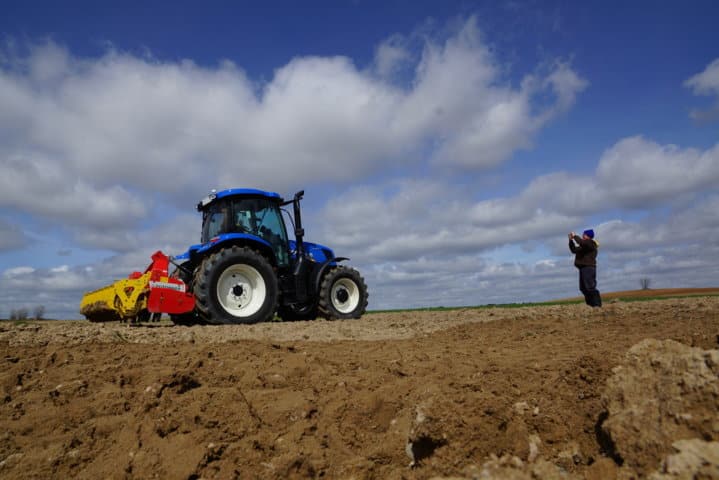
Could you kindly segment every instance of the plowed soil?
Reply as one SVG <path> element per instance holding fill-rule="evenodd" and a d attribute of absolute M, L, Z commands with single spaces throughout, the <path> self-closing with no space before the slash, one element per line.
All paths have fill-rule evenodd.
<path fill-rule="evenodd" d="M 621 468 L 600 428 L 605 413 L 600 399 L 608 379 L 631 346 L 646 338 L 669 339 L 708 350 L 719 347 L 719 296 L 623 303 L 615 300 L 596 310 L 580 305 L 369 314 L 357 321 L 270 323 L 247 326 L 130 326 L 116 323 L 62 322 L 0 323 L 0 478 L 151 478 L 188 479 L 211 478 L 338 478 L 417 479 L 444 477 L 476 478 L 487 459 L 515 457 L 519 463 L 547 461 L 560 472 L 584 478 L 615 478 Z"/>

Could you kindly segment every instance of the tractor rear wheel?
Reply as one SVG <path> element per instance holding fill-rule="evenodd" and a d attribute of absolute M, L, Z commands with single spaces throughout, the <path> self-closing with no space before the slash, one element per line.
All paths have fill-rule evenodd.
<path fill-rule="evenodd" d="M 278 290 L 277 279 L 271 265 L 262 255 L 249 248 L 235 246 L 219 251 L 207 257 L 196 271 L 193 288 L 196 301 L 196 308 L 201 317 L 209 323 L 218 324 L 248 324 L 272 320 L 277 308 L 278 298 Z"/>
<path fill-rule="evenodd" d="M 327 272 L 322 280 L 320 289 L 319 308 L 320 314 L 327 319 L 358 319 L 365 313 L 368 302 L 368 291 L 364 280 L 357 270 L 344 266 L 338 266 Z"/>

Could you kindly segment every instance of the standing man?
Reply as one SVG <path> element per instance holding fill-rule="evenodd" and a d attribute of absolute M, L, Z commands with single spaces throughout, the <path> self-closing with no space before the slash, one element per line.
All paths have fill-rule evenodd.
<path fill-rule="evenodd" d="M 581 238 L 572 231 L 569 235 L 569 247 L 571 252 L 575 254 L 575 259 L 574 264 L 579 270 L 579 289 L 584 295 L 586 304 L 595 307 L 601 307 L 602 303 L 600 293 L 596 287 L 596 260 L 599 244 L 594 238 L 594 232 L 591 228 L 584 231 Z"/>

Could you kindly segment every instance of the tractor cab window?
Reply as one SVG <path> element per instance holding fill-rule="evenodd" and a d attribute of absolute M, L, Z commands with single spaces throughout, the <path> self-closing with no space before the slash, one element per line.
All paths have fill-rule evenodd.
<path fill-rule="evenodd" d="M 233 200 L 233 221 L 231 227 L 234 232 L 255 235 L 267 241 L 272 247 L 279 265 L 284 266 L 289 263 L 288 244 L 286 232 L 277 203 L 264 198 L 242 198 Z"/>
<path fill-rule="evenodd" d="M 203 224 L 202 241 L 206 242 L 226 231 L 226 224 L 229 214 L 229 209 L 227 205 L 223 204 L 217 204 L 211 206 L 208 210 L 204 212 Z"/>

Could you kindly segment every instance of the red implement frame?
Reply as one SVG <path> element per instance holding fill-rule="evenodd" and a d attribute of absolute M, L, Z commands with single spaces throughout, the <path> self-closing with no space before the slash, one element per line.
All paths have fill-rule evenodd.
<path fill-rule="evenodd" d="M 195 305 L 194 295 L 187 291 L 187 286 L 182 280 L 169 276 L 168 272 L 169 264 L 169 257 L 164 254 L 160 251 L 156 251 L 151 257 L 153 261 L 151 265 L 146 269 L 145 274 L 150 273 L 150 276 L 147 288 L 149 293 L 147 300 L 147 310 L 152 313 L 182 314 L 187 313 L 193 310 Z M 134 272 L 133 275 L 141 276 L 140 272 Z"/>

